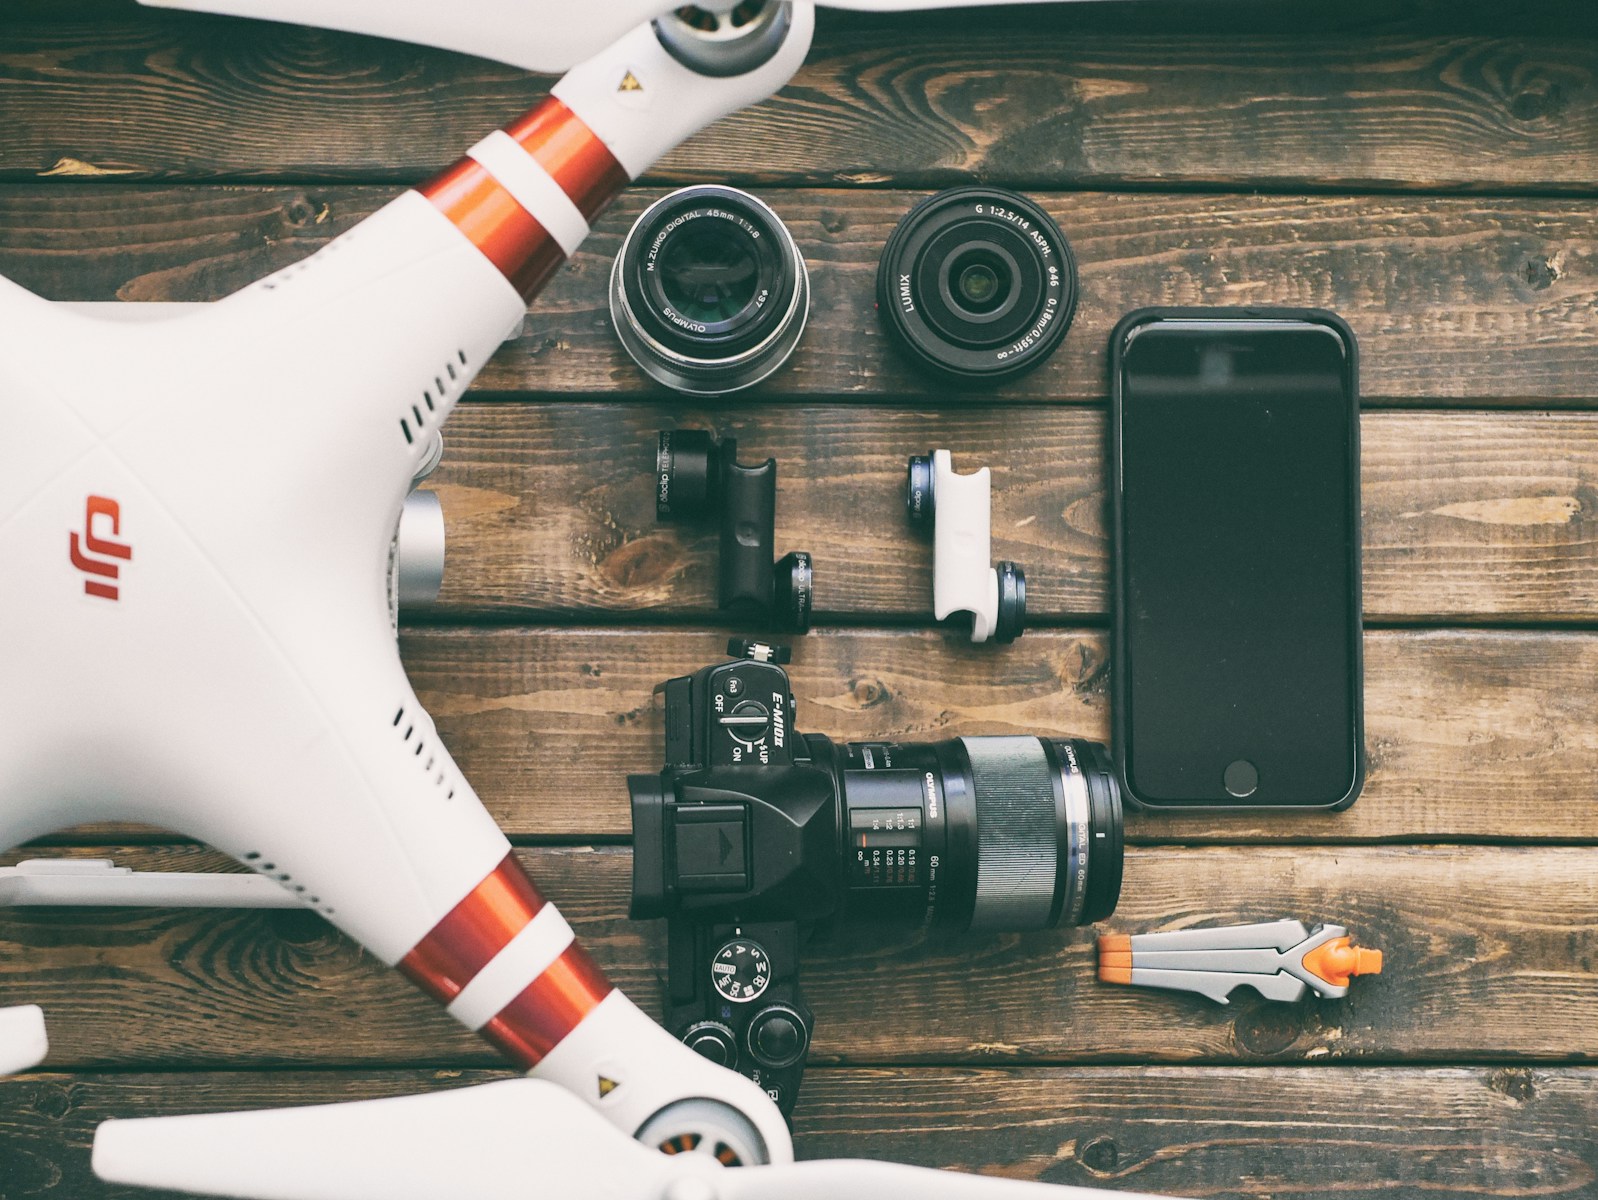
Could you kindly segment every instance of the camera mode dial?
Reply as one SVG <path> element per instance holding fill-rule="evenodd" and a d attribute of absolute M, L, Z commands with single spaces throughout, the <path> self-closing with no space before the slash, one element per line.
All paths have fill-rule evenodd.
<path fill-rule="evenodd" d="M 714 956 L 711 966 L 712 979 L 716 991 L 724 998 L 735 1003 L 746 1003 L 757 999 L 765 992 L 771 981 L 771 961 L 764 948 L 758 943 L 746 938 L 734 938 L 723 945 Z"/>

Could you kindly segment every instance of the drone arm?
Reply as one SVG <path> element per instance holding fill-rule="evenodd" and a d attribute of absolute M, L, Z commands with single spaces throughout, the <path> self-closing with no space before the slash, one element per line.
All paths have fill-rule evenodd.
<path fill-rule="evenodd" d="M 674 1039 L 619 992 L 574 937 L 571 928 L 553 904 L 545 902 L 512 853 L 456 906 L 399 962 L 399 969 L 458 1019 L 534 1075 L 558 1083 L 593 1106 L 625 1133 L 635 1135 L 649 1119 L 683 1100 L 709 1101 L 748 1120 L 740 1153 L 747 1160 L 785 1161 L 792 1155 L 787 1133 L 774 1106 L 746 1079 L 709 1063 Z"/>
<path fill-rule="evenodd" d="M 719 117 L 770 96 L 792 76 L 809 48 L 814 12 L 808 4 L 795 5 L 783 39 L 766 62 L 742 74 L 720 78 L 699 74 L 673 57 L 663 45 L 653 23 L 646 22 L 603 51 L 572 69 L 541 104 L 511 125 L 482 139 L 466 156 L 418 189 L 529 301 L 586 237 L 591 223 L 624 187 L 673 147 Z"/>

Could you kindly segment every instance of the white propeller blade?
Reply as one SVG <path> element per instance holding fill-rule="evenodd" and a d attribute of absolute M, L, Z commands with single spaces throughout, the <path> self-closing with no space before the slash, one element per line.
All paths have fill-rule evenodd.
<path fill-rule="evenodd" d="M 868 1161 L 839 1160 L 726 1169 L 703 1152 L 668 1157 L 626 1137 L 583 1102 L 551 1082 L 523 1078 L 417 1096 L 241 1113 L 107 1121 L 96 1132 L 93 1169 L 105 1181 L 256 1200 L 560 1200 L 581 1196 L 586 1200 L 866 1200 L 1104 1200 L 1108 1193 Z M 1117 1200 L 1138 1200 L 1132 1193 L 1115 1193 Z"/>
<path fill-rule="evenodd" d="M 476 55 L 534 71 L 560 73 L 601 50 L 638 25 L 672 8 L 670 0 L 369 0 L 139 0 L 149 6 L 258 18 L 389 38 Z"/>
<path fill-rule="evenodd" d="M 44 1015 L 36 1004 L 0 1009 L 0 1077 L 26 1070 L 41 1063 L 49 1050 Z"/>
<path fill-rule="evenodd" d="M 534 71 L 561 73 L 610 45 L 631 29 L 676 7 L 670 0 L 256 0 L 138 0 L 149 6 L 258 18 L 390 38 L 479 56 Z M 872 12 L 896 12 L 1009 4 L 1059 3 L 1063 0 L 819 0 L 821 6 Z M 732 8 L 734 0 L 701 0 L 700 7 L 711 10 Z"/>
<path fill-rule="evenodd" d="M 712 1179 L 714 1200 L 816 1200 L 819 1196 L 838 1200 L 1111 1200 L 1159 1200 L 1146 1194 L 1082 1188 L 961 1173 L 869 1160 L 825 1160 L 728 1170 Z"/>
<path fill-rule="evenodd" d="M 93 1169 L 103 1181 L 263 1200 L 564 1200 L 652 1200 L 662 1194 L 671 1177 L 672 1160 L 627 1138 L 580 1100 L 553 1083 L 522 1078 L 422 1095 L 254 1112 L 106 1121 L 96 1130 Z"/>

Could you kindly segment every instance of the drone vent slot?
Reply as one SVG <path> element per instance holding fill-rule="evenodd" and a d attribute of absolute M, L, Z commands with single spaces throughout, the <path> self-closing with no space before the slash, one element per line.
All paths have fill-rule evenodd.
<path fill-rule="evenodd" d="M 441 792 L 446 801 L 454 800 L 456 788 L 451 770 L 451 762 L 447 750 L 441 746 L 430 750 L 425 737 L 417 735 L 416 723 L 404 723 L 408 709 L 406 705 L 402 704 L 396 709 L 391 725 L 398 731 L 404 722 L 401 738 L 402 743 L 412 746 L 412 758 L 434 788 Z"/>
<path fill-rule="evenodd" d="M 400 425 L 403 434 L 408 445 L 414 445 L 415 439 L 407 420 L 403 416 L 400 420 Z"/>
<path fill-rule="evenodd" d="M 275 862 L 266 860 L 261 851 L 253 850 L 242 854 L 243 861 L 259 874 L 271 879 L 279 885 L 301 897 L 302 901 L 328 917 L 335 913 L 334 907 L 322 905 L 319 895 L 307 895 L 307 886 L 296 882 L 291 872 L 280 869 Z"/>

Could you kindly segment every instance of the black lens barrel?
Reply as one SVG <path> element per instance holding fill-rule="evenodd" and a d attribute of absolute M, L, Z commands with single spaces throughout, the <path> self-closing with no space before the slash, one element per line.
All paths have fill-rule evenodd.
<path fill-rule="evenodd" d="M 963 738 L 934 743 L 858 743 L 833 750 L 822 738 L 818 760 L 829 764 L 839 785 L 848 918 L 851 922 L 925 920 L 956 929 L 1019 931 L 1085 924 L 1108 917 L 1118 901 L 1122 871 L 1122 815 L 1119 792 L 1106 750 L 1096 743 L 1022 736 Z"/>
<path fill-rule="evenodd" d="M 971 382 L 1006 380 L 1038 366 L 1059 346 L 1074 316 L 1078 290 L 1075 255 L 1054 220 L 1033 201 L 1012 192 L 986 187 L 960 187 L 928 197 L 909 212 L 890 235 L 880 261 L 877 284 L 878 309 L 885 326 L 915 364 L 944 376 Z"/>

